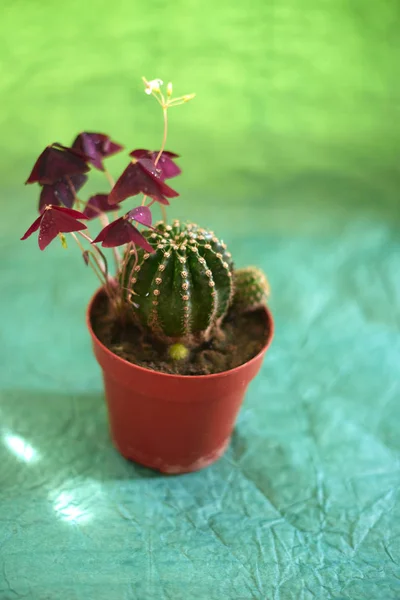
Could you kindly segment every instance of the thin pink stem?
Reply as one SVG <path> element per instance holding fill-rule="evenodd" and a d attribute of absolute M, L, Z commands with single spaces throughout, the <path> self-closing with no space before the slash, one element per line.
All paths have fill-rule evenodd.
<path fill-rule="evenodd" d="M 167 108 L 168 107 L 164 106 L 163 107 L 164 128 L 163 138 L 160 150 L 155 160 L 155 165 L 156 167 L 161 156 L 163 151 L 164 151 L 167 138 L 168 128 L 168 115 Z"/>
<path fill-rule="evenodd" d="M 107 260 L 104 254 L 96 244 L 91 246 L 94 248 L 102 258 L 104 265 L 104 273 L 107 280 L 109 279 L 109 275 L 108 264 Z M 92 244 L 93 241 L 91 237 L 87 235 L 83 232 L 81 231 L 76 232 Z"/>
<path fill-rule="evenodd" d="M 106 178 L 107 178 L 110 185 L 111 189 L 114 187 L 115 183 L 115 182 L 110 172 L 105 168 L 104 167 L 104 171 Z"/>
<path fill-rule="evenodd" d="M 117 271 L 119 270 L 121 263 L 121 256 L 117 248 L 113 248 L 112 250 Z M 105 168 L 104 167 L 104 172 L 107 179 L 110 185 L 111 189 L 113 189 L 115 182 L 112 176 L 109 171 Z M 106 219 L 102 220 L 103 218 L 101 214 L 100 216 L 100 220 L 103 226 L 103 227 L 108 225 L 109 221 L 106 215 L 103 212 L 103 214 L 105 218 Z M 116 211 L 116 217 L 118 217 L 118 211 Z"/>
<path fill-rule="evenodd" d="M 84 205 L 86 204 L 77 197 L 75 188 L 72 183 L 71 178 L 67 177 L 68 184 L 74 196 L 74 200 L 77 204 L 79 208 L 80 204 Z M 107 226 L 109 224 L 109 220 L 107 216 L 103 211 L 99 211 L 99 219 L 103 227 Z M 113 248 L 113 252 L 116 268 L 118 271 L 121 259 L 121 258 L 117 248 Z M 112 178 L 110 174 L 109 175 L 112 181 Z"/>
<path fill-rule="evenodd" d="M 84 202 L 79 199 L 76 193 L 76 190 L 69 176 L 66 176 L 66 179 L 69 187 L 72 193 L 74 198 L 74 202 L 77 204 L 78 208 L 85 204 Z"/>
<path fill-rule="evenodd" d="M 76 242 L 82 253 L 88 252 L 89 260 L 89 264 L 93 271 L 100 281 L 102 285 L 106 286 L 107 282 L 103 271 L 98 261 L 92 252 L 84 250 L 85 249 L 74 232 L 71 232 L 71 235 Z M 90 257 L 94 262 L 93 264 L 90 259 Z M 96 266 L 99 270 L 97 272 Z M 104 276 L 104 281 L 103 279 Z"/>
<path fill-rule="evenodd" d="M 120 266 L 121 260 L 121 256 L 117 248 L 115 246 L 112 250 L 114 258 L 115 265 L 118 272 Z M 107 216 L 104 212 L 103 212 L 99 214 L 99 219 L 103 227 L 104 227 L 108 226 L 110 222 Z"/>
<path fill-rule="evenodd" d="M 164 129 L 163 137 L 161 147 L 159 152 L 155 160 L 155 165 L 156 167 L 158 163 L 165 148 L 167 138 L 168 128 L 168 114 L 167 107 L 164 103 L 163 107 Z M 161 204 L 161 209 L 162 217 L 165 225 L 167 222 L 167 215 L 165 207 Z"/>
<path fill-rule="evenodd" d="M 136 262 L 134 266 L 136 266 L 137 262 L 137 251 L 135 246 L 133 243 L 129 243 L 126 248 L 125 257 L 124 255 L 123 264 L 121 270 L 121 283 L 124 283 L 126 274 L 127 265 L 129 261 L 131 254 L 134 253 L 136 257 Z"/>

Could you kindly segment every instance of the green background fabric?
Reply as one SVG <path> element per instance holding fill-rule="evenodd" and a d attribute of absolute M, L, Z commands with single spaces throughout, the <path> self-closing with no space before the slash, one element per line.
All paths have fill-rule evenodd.
<path fill-rule="evenodd" d="M 400 598 L 399 430 L 400 300 L 400 82 L 399 4 L 397 0 L 301 0 L 202 1 L 104 2 L 2 0 L 0 28 L 1 275 L 0 448 L 0 599 L 67 600 L 259 599 L 274 600 L 394 600 Z M 175 182 L 182 196 L 173 201 L 170 214 L 213 228 L 229 245 L 238 266 L 256 264 L 267 271 L 273 290 L 271 305 L 276 321 L 276 336 L 259 376 L 251 385 L 228 452 L 217 464 L 200 473 L 167 478 L 123 460 L 112 447 L 108 435 L 101 380 L 84 324 L 84 308 L 97 284 L 72 245 L 64 252 L 56 243 L 41 254 L 35 240 L 17 241 L 35 216 L 38 188 L 22 186 L 38 153 L 50 142 L 70 143 L 79 130 L 105 131 L 129 148 L 159 146 L 162 119 L 157 106 L 142 92 L 141 75 L 173 80 L 177 93 L 197 92 L 195 101 L 171 112 L 169 148 L 182 154 L 183 176 Z M 88 190 L 107 191 L 107 183 L 97 174 Z M 120 155 L 108 162 L 114 174 L 127 162 Z"/>

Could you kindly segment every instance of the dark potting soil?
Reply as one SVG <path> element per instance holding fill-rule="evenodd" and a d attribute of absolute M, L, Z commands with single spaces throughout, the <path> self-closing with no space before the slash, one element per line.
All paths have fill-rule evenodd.
<path fill-rule="evenodd" d="M 125 323 L 112 317 L 109 310 L 108 301 L 105 296 L 100 296 L 93 308 L 92 325 L 94 332 L 100 341 L 115 354 L 128 361 L 142 367 L 170 374 L 191 375 L 203 375 L 216 373 L 232 369 L 246 362 L 255 356 L 265 345 L 269 330 L 265 312 L 261 309 L 253 312 L 238 314 L 232 311 L 228 314 L 220 328 L 208 341 L 191 350 L 186 360 L 174 361 L 168 356 L 168 345 L 155 339 L 148 333 L 144 333 L 138 326 L 131 322 Z"/>

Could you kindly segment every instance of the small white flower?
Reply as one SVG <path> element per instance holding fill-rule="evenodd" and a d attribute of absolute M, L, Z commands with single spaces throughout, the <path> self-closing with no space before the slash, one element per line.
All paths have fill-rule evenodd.
<path fill-rule="evenodd" d="M 149 95 L 153 93 L 153 91 L 155 92 L 159 92 L 160 90 L 160 86 L 163 85 L 163 81 L 160 79 L 156 79 L 149 81 L 143 78 L 143 80 L 145 84 L 145 93 Z"/>

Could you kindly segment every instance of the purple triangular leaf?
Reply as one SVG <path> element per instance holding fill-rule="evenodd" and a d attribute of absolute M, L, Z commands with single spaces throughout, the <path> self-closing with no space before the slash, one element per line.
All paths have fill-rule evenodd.
<path fill-rule="evenodd" d="M 40 215 L 32 224 L 25 233 L 20 239 L 25 240 L 29 237 L 35 232 L 39 229 L 41 220 L 42 219 L 42 215 Z"/>
<path fill-rule="evenodd" d="M 160 173 L 160 177 L 162 180 L 175 177 L 181 173 L 181 169 L 175 163 L 172 158 L 176 158 L 180 156 L 172 152 L 166 151 L 164 150 L 160 156 L 156 166 L 157 169 Z M 143 149 L 138 149 L 130 152 L 130 156 L 139 159 L 145 158 L 150 159 L 154 164 L 159 154 L 159 151 L 151 151 Z"/>
<path fill-rule="evenodd" d="M 52 185 L 44 185 L 40 195 L 39 208 L 39 212 L 43 211 L 46 205 L 58 205 L 62 204 L 67 207 L 71 208 L 73 205 L 76 197 L 76 193 L 86 182 L 88 178 L 83 174 L 78 174 L 76 175 L 69 176 L 62 180 L 58 181 Z"/>
<path fill-rule="evenodd" d="M 114 204 L 121 202 L 127 198 L 142 193 L 165 205 L 169 204 L 167 197 L 175 197 L 179 195 L 177 192 L 165 184 L 160 177 L 151 160 L 147 159 L 134 159 L 135 162 L 130 163 L 117 181 L 109 196 L 109 203 Z"/>
<path fill-rule="evenodd" d="M 133 209 L 128 212 L 128 218 L 136 221 L 141 224 L 145 226 L 150 227 L 152 223 L 152 214 L 150 208 L 144 205 L 143 206 L 139 206 Z"/>
<path fill-rule="evenodd" d="M 77 211 L 77 210 L 65 207 L 57 206 L 55 206 L 51 209 L 57 212 L 60 212 L 76 219 L 80 219 L 87 220 L 87 218 L 81 211 Z"/>
<path fill-rule="evenodd" d="M 101 242 L 103 247 L 108 248 L 119 246 L 132 242 L 140 246 L 149 252 L 154 252 L 152 247 L 138 230 L 125 218 L 121 217 L 108 225 L 102 230 L 92 243 L 97 243 Z"/>
<path fill-rule="evenodd" d="M 106 134 L 90 132 L 81 132 L 76 138 L 73 143 L 72 147 L 82 152 L 89 157 L 89 161 L 96 169 L 103 171 L 104 168 L 102 160 L 122 150 L 123 146 L 112 141 Z"/>
<path fill-rule="evenodd" d="M 153 253 L 156 251 L 154 249 L 145 238 L 139 231 L 137 228 L 130 224 L 131 230 L 130 232 L 131 240 L 135 245 L 139 246 L 145 250 L 146 252 Z"/>
<path fill-rule="evenodd" d="M 119 205 L 110 205 L 108 201 L 108 194 L 97 194 L 90 197 L 87 203 L 83 212 L 89 220 L 97 217 L 101 214 L 105 212 L 114 211 L 120 209 Z"/>
<path fill-rule="evenodd" d="M 78 216 L 82 214 L 75 210 L 59 207 L 53 207 L 55 208 L 45 210 L 41 218 L 40 228 L 38 241 L 40 250 L 44 250 L 55 237 L 60 233 L 66 233 L 78 231 L 86 229 L 86 225 L 76 220 L 74 213 Z"/>
<path fill-rule="evenodd" d="M 53 144 L 46 148 L 38 158 L 25 184 L 38 183 L 41 185 L 52 184 L 68 175 L 73 175 L 87 172 L 89 168 L 86 163 L 85 158 L 73 151 L 58 144 Z"/>
<path fill-rule="evenodd" d="M 55 193 L 55 189 L 53 185 L 44 185 L 41 190 L 39 202 L 39 206 L 38 208 L 40 213 L 42 213 L 47 205 L 60 205 L 60 201 L 57 197 Z"/>

